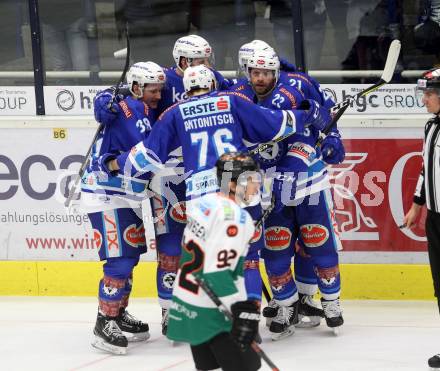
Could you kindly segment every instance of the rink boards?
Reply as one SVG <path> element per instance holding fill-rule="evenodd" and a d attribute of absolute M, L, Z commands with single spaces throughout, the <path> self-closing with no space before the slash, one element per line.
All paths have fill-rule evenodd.
<path fill-rule="evenodd" d="M 67 215 L 63 206 L 68 184 L 68 177 L 78 169 L 96 127 L 95 123 L 89 116 L 49 117 L 42 118 L 0 118 L 0 203 L 0 295 L 96 295 L 96 285 L 101 275 L 100 263 L 96 262 L 97 248 L 87 217 L 77 214 Z M 421 163 L 423 126 L 429 116 L 421 114 L 391 115 L 359 113 L 345 116 L 340 123 L 347 154 L 345 162 L 331 169 L 331 174 L 335 204 L 335 216 L 341 229 L 340 235 L 344 248 L 341 254 L 343 281 L 343 294 L 345 298 L 411 299 L 428 299 L 432 297 L 432 287 L 426 253 L 426 239 L 423 229 L 423 219 L 414 231 L 399 229 L 404 213 L 409 207 Z M 150 251 L 143 258 L 144 262 L 137 268 L 134 293 L 141 296 L 155 296 L 155 245 L 152 237 L 148 242 Z"/>

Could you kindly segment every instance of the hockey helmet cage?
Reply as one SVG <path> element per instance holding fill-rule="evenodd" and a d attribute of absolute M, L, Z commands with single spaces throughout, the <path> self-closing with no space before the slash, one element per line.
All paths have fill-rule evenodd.
<path fill-rule="evenodd" d="M 212 49 L 208 41 L 201 37 L 197 35 L 189 35 L 177 39 L 174 45 L 173 52 L 173 57 L 175 61 L 177 67 L 181 68 L 179 65 L 181 57 L 186 57 L 189 61 L 190 65 L 193 58 L 210 58 L 212 55 Z"/>
<path fill-rule="evenodd" d="M 202 89 L 207 89 L 211 90 L 215 89 L 216 85 L 216 80 L 213 72 L 209 68 L 204 65 L 197 65 L 199 66 L 189 67 L 184 71 L 183 82 L 184 88 L 186 93 L 187 93 L 193 90 Z"/>
<path fill-rule="evenodd" d="M 142 93 L 141 95 L 136 94 L 133 90 L 133 84 L 137 84 L 142 90 L 146 84 L 164 84 L 166 80 L 166 77 L 162 67 L 155 63 L 150 61 L 147 62 L 139 62 L 132 65 L 127 73 L 127 83 L 129 87 L 130 92 L 134 95 L 138 97 L 142 97 Z"/>
<path fill-rule="evenodd" d="M 229 174 L 228 179 L 232 181 L 237 181 L 242 174 L 246 172 L 254 172 L 259 173 L 260 171 L 259 164 L 249 154 L 242 152 L 229 152 L 225 153 L 219 157 L 215 165 L 216 166 L 217 178 L 220 184 L 222 179 L 225 174 Z"/>
<path fill-rule="evenodd" d="M 430 70 L 423 73 L 421 78 L 417 80 L 417 91 L 418 93 L 422 93 L 427 90 L 435 90 L 440 96 L 440 69 L 436 68 Z"/>
<path fill-rule="evenodd" d="M 268 49 L 264 50 L 257 50 L 254 55 L 249 58 L 247 62 L 247 68 L 246 74 L 248 79 L 250 79 L 250 69 L 254 68 L 272 70 L 274 71 L 276 81 L 278 81 L 280 73 L 280 63 L 279 59 L 277 55 L 273 49 Z"/>

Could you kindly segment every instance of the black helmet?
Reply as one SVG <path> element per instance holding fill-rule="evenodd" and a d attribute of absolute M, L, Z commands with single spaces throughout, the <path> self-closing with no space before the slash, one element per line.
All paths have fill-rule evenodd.
<path fill-rule="evenodd" d="M 430 70 L 423 73 L 421 78 L 417 80 L 417 90 L 420 91 L 424 91 L 429 89 L 433 89 L 434 90 L 440 95 L 440 69 L 435 68 Z"/>
<path fill-rule="evenodd" d="M 217 174 L 217 178 L 220 184 L 222 179 L 225 174 L 228 174 L 228 179 L 232 181 L 236 181 L 242 173 L 247 172 L 259 172 L 260 169 L 258 164 L 249 154 L 241 152 L 228 152 L 220 156 L 216 163 Z"/>

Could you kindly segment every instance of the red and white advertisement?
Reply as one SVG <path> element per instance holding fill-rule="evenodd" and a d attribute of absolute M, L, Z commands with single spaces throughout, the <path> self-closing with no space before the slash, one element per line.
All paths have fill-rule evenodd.
<path fill-rule="evenodd" d="M 100 244 L 93 231 L 86 215 L 77 214 L 67 215 L 63 204 L 67 193 L 66 176 L 77 170 L 93 136 L 94 128 L 75 127 L 80 121 L 72 121 L 67 128 L 32 127 L 28 129 L 0 128 L 0 260 L 97 260 Z M 412 201 L 412 196 L 421 166 L 421 158 L 423 127 L 420 123 L 410 128 L 404 127 L 413 121 L 407 120 L 401 127 L 385 128 L 343 128 L 344 140 L 347 155 L 343 164 L 331 168 L 336 218 L 339 224 L 344 249 L 341 253 L 341 261 L 353 263 L 375 262 L 388 263 L 420 263 L 422 258 L 426 260 L 426 241 L 422 219 L 417 229 L 411 230 L 398 228 Z M 148 241 L 151 251 L 142 259 L 155 260 L 155 239 Z"/>
<path fill-rule="evenodd" d="M 414 190 L 421 167 L 421 158 L 422 140 L 418 139 L 345 139 L 344 143 L 346 150 L 346 158 L 344 162 L 331 168 L 331 175 L 336 217 L 341 233 L 344 251 L 372 251 L 385 252 L 422 251 L 426 250 L 426 240 L 423 229 L 423 216 L 417 228 L 413 230 L 399 228 L 403 221 L 404 214 L 410 207 Z"/>

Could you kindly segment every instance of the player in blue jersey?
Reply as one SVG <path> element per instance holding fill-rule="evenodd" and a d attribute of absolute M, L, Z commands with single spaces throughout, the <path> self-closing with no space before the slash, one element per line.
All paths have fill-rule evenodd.
<path fill-rule="evenodd" d="M 279 339 L 293 333 L 293 327 L 298 321 L 297 315 L 301 298 L 302 310 L 314 308 L 312 297 L 317 282 L 323 297 L 322 304 L 328 327 L 337 327 L 343 324 L 342 313 L 339 306 L 340 280 L 337 251 L 340 246 L 336 224 L 334 220 L 332 201 L 325 163 L 341 163 L 345 153 L 337 129 L 323 141 L 322 147 L 327 153 L 322 162 L 319 150 L 315 150 L 314 146 L 319 136 L 319 130 L 311 126 L 303 134 L 290 137 L 283 147 L 277 144 L 267 152 L 261 155 L 261 162 L 266 163 L 267 172 L 271 170 L 275 177 L 273 190 L 276 196 L 278 207 L 271 214 L 265 224 L 266 247 L 262 252 L 275 300 L 278 307 L 275 317 L 270 325 L 273 339 Z M 305 96 L 303 92 L 295 87 L 285 85 L 279 81 L 279 59 L 272 51 L 256 51 L 247 61 L 249 81 L 254 91 L 259 104 L 272 109 L 294 109 L 300 107 Z M 300 250 L 295 266 L 296 278 L 303 290 L 300 297 L 291 273 L 290 264 L 294 252 L 296 239 Z M 320 309 L 315 308 L 315 320 L 319 320 Z M 268 169 L 268 165 L 275 165 L 275 169 Z M 286 199 L 292 199 L 289 204 Z"/>
<path fill-rule="evenodd" d="M 190 199 L 208 193 L 216 191 L 218 187 L 213 169 L 217 157 L 226 152 L 246 150 L 244 142 L 253 143 L 266 142 L 297 132 L 302 133 L 309 126 L 321 129 L 330 122 L 329 113 L 316 104 L 312 104 L 307 110 L 286 111 L 269 110 L 255 105 L 240 93 L 212 91 L 215 85 L 215 79 L 211 70 L 203 65 L 189 68 L 185 71 L 184 82 L 186 90 L 190 96 L 188 100 L 172 106 L 159 117 L 149 137 L 144 141 L 133 147 L 131 151 L 117 156 L 107 155 L 93 162 L 105 172 L 123 174 L 127 177 L 160 170 L 167 159 L 169 153 L 182 145 L 183 159 L 186 175 L 186 198 Z"/>
<path fill-rule="evenodd" d="M 185 184 L 182 177 L 183 166 L 176 166 L 165 170 L 155 175 L 150 185 L 155 192 L 153 200 L 153 208 L 155 215 L 158 256 L 157 279 L 157 287 L 160 305 L 162 309 L 162 333 L 166 335 L 168 318 L 168 309 L 171 303 L 172 291 L 181 252 L 181 243 L 183 231 L 186 223 L 185 208 Z M 175 67 L 165 68 L 166 82 L 159 105 L 160 113 L 170 106 L 187 98 L 183 83 L 183 75 L 186 68 L 202 64 L 212 67 L 212 58 L 213 52 L 211 47 L 205 39 L 197 35 L 187 35 L 176 40 L 173 50 L 173 57 L 175 61 Z M 221 89 L 226 89 L 230 83 L 217 71 L 212 70 Z M 179 164 L 177 159 L 182 151 L 178 149 L 168 158 L 168 164 Z"/>
<path fill-rule="evenodd" d="M 95 338 L 92 345 L 100 349 L 116 354 L 125 354 L 127 347 L 127 342 L 145 340 L 149 337 L 148 325 L 131 316 L 126 310 L 132 286 L 132 273 L 139 260 L 140 254 L 147 252 L 143 222 L 141 217 L 140 204 L 145 195 L 146 181 L 141 179 L 126 179 L 122 176 L 109 177 L 105 173 L 97 171 L 94 162 L 104 154 L 117 155 L 128 150 L 138 142 L 146 139 L 150 132 L 156 116 L 155 110 L 161 97 L 161 91 L 165 82 L 165 75 L 161 67 L 152 62 L 141 62 L 132 65 L 127 74 L 127 79 L 130 95 L 119 102 L 113 102 L 111 91 L 105 91 L 97 95 L 94 102 L 96 120 L 105 125 L 93 148 L 91 163 L 82 180 L 81 206 L 88 214 L 93 228 L 94 238 L 99 249 L 99 258 L 106 261 L 103 266 L 104 275 L 99 284 L 99 306 L 97 320 L 94 330 Z"/>

